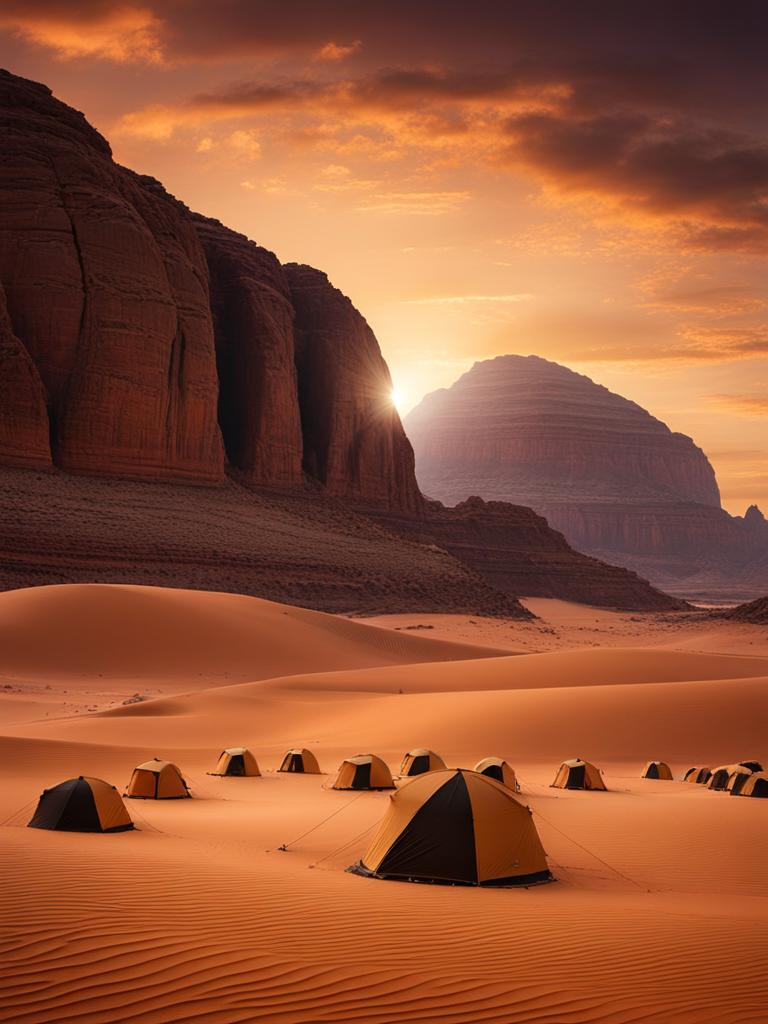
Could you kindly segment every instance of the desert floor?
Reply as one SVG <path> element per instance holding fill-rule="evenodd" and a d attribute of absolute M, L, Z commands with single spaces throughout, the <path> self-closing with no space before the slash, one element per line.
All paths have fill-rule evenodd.
<path fill-rule="evenodd" d="M 0 837 L 3 874 L 0 1019 L 29 1022 L 315 1022 L 559 1024 L 766 1024 L 768 1008 L 768 801 L 735 798 L 680 782 L 642 780 L 639 771 L 648 759 L 667 759 L 678 777 L 688 765 L 768 758 L 768 630 L 689 615 L 629 615 L 540 600 L 526 602 L 540 618 L 530 623 L 419 615 L 350 620 L 238 596 L 145 588 L 77 585 L 0 593 Z M 388 794 L 336 792 L 329 788 L 343 755 L 377 752 L 396 770 L 406 749 L 432 747 L 451 765 L 470 767 L 485 755 L 503 755 L 516 768 L 557 882 L 525 890 L 491 890 L 384 882 L 344 873 L 361 854 L 389 799 Z M 72 834 L 26 829 L 41 789 L 75 775 L 95 775 L 124 787 L 134 765 L 155 755 L 177 761 L 191 785 L 194 800 L 126 802 L 138 830 L 114 835 Z M 548 788 L 559 761 L 578 754 L 601 765 L 609 793 L 569 792 Z M 207 776 L 223 746 L 249 745 L 265 773 L 258 779 L 221 779 Z M 299 744 L 315 750 L 325 776 L 281 776 L 274 771 L 285 749 Z"/>

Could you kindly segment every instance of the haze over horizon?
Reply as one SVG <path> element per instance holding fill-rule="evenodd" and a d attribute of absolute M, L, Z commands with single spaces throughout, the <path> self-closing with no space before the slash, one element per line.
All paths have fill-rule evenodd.
<path fill-rule="evenodd" d="M 565 364 L 639 404 L 702 447 L 716 468 L 725 508 L 740 515 L 751 501 L 768 506 L 768 342 L 763 261 L 768 231 L 768 143 L 765 136 L 765 5 L 755 3 L 644 4 L 632 10 L 608 3 L 437 4 L 268 4 L 229 0 L 211 8 L 165 0 L 130 3 L 9 0 L 0 9 L 0 65 L 47 84 L 107 136 L 119 162 L 157 178 L 189 206 L 247 234 L 281 257 L 318 266 L 361 308 L 380 340 L 404 412 L 428 392 L 451 384 L 476 361 L 505 353 L 536 354 Z"/>

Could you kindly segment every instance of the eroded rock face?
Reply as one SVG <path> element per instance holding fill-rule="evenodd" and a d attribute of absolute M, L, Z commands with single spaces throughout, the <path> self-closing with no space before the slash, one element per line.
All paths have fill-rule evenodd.
<path fill-rule="evenodd" d="M 107 142 L 75 111 L 53 98 L 46 87 L 0 72 L 0 128 L 4 142 L 0 156 L 0 276 L 12 331 L 31 359 L 45 390 L 53 463 L 69 471 L 180 478 L 201 482 L 218 481 L 223 474 L 223 452 L 216 417 L 217 384 L 205 258 L 187 210 L 151 179 L 141 177 L 114 164 Z"/>
<path fill-rule="evenodd" d="M 27 351 L 13 332 L 7 312 L 4 292 L 0 286 L 0 462 L 10 465 L 34 467 L 49 467 L 51 462 L 48 433 L 48 419 L 45 401 L 45 391 L 36 368 Z"/>
<path fill-rule="evenodd" d="M 294 313 L 286 272 L 272 253 L 216 221 L 196 215 L 194 223 L 204 248 L 210 275 L 210 288 L 220 389 L 219 416 L 228 461 L 249 483 L 281 485 L 301 483 L 303 446 L 294 349 Z"/>
<path fill-rule="evenodd" d="M 689 607 L 686 603 L 659 591 L 635 573 L 582 554 L 571 547 L 562 534 L 551 528 L 545 519 L 528 508 L 497 501 L 488 502 L 474 496 L 450 508 L 437 501 L 427 501 L 423 519 L 389 517 L 387 525 L 405 535 L 444 549 L 469 566 L 497 590 L 506 594 L 558 598 L 596 606 L 626 610 L 679 610 Z"/>
<path fill-rule="evenodd" d="M 704 453 L 686 436 L 671 431 L 642 408 L 562 366 L 534 356 L 504 356 L 478 363 L 450 388 L 431 393 L 407 416 L 406 429 L 415 449 L 419 482 L 425 494 L 452 504 L 474 494 L 538 508 L 546 501 L 587 500 L 594 501 L 691 501 L 718 508 L 720 501 L 715 475 Z"/>
<path fill-rule="evenodd" d="M 304 446 L 303 461 L 305 473 L 323 483 L 329 494 L 359 502 L 417 512 L 423 504 L 414 473 L 413 452 L 391 399 L 392 381 L 372 330 L 347 297 L 331 285 L 324 273 L 304 265 L 288 264 L 286 268 L 295 314 L 296 360 Z"/>

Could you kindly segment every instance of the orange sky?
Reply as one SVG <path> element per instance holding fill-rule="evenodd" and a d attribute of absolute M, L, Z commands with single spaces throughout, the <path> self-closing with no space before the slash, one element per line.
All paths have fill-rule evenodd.
<path fill-rule="evenodd" d="M 608 0 L 487 2 L 349 3 L 160 0 L 123 4 L 102 0 L 5 0 L 0 7 L 0 63 L 14 72 L 45 82 L 110 138 L 117 161 L 154 176 L 193 209 L 217 217 L 288 259 L 320 266 L 370 320 L 389 362 L 403 411 L 432 389 L 449 384 L 476 360 L 507 352 L 536 353 L 562 362 L 639 403 L 698 442 L 714 463 L 727 509 L 739 514 L 754 500 L 768 512 L 768 291 L 763 263 L 768 235 L 768 154 L 764 102 L 768 85 L 763 49 L 768 9 L 758 1 L 614 4 Z"/>

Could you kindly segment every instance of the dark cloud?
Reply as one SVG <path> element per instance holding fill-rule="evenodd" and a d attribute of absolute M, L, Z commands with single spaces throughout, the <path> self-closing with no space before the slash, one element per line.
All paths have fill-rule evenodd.
<path fill-rule="evenodd" d="M 627 212 L 676 222 L 689 245 L 705 250 L 755 250 L 768 241 L 768 146 L 765 142 L 764 108 L 768 87 L 768 4 L 763 0 L 649 0 L 634 4 L 605 0 L 441 0 L 383 0 L 361 3 L 357 0 L 284 0 L 219 0 L 215 5 L 179 0 L 24 0 L 6 0 L 0 8 L 0 26 L 63 56 L 99 57 L 118 62 L 241 62 L 280 57 L 283 74 L 292 61 L 296 74 L 283 81 L 265 77 L 200 94 L 177 105 L 181 122 L 196 111 L 223 116 L 282 110 L 401 113 L 421 116 L 423 133 L 444 136 L 494 131 L 493 117 L 507 120 L 498 140 L 508 164 L 521 165 L 566 193 L 592 193 L 612 200 Z M 315 59 L 323 52 L 334 54 L 331 62 Z M 166 123 L 173 123 L 173 111 L 165 108 Z M 491 118 L 477 114 L 485 106 Z"/>
<path fill-rule="evenodd" d="M 687 235 L 692 243 L 709 248 L 745 248 L 764 245 L 768 238 L 768 145 L 723 129 L 694 129 L 685 124 L 656 119 L 646 114 L 621 114 L 587 118 L 573 117 L 567 112 L 526 115 L 509 119 L 507 126 L 511 141 L 509 160 L 526 166 L 550 180 L 561 190 L 582 193 L 592 193 L 615 199 L 628 210 L 640 214 L 674 218 L 688 224 Z"/>

